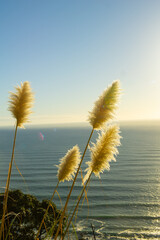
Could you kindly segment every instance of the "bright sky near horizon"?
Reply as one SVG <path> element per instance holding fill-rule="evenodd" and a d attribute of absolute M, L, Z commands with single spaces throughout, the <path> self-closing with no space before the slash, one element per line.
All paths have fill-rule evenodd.
<path fill-rule="evenodd" d="M 105 88 L 109 85 L 116 79 L 120 79 L 122 88 L 124 93 L 122 97 L 117 120 L 124 120 L 160 119 L 160 0 L 85 0 L 60 0 L 62 1 L 54 0 L 29 0 L 25 1 L 19 0 L 0 0 L 0 67 L 1 65 L 0 76 L 1 87 L 0 96 L 0 126 L 12 124 L 14 122 L 8 109 L 8 91 L 14 91 L 14 86 L 19 85 L 21 81 L 29 81 L 35 94 L 34 114 L 31 117 L 31 123 L 35 124 L 48 123 L 77 122 L 82 122 L 87 120 L 88 113 L 92 108 L 95 101 Z"/>

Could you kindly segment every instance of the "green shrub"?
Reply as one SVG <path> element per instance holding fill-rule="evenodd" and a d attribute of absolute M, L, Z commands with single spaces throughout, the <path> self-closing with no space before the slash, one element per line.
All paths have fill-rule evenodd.
<path fill-rule="evenodd" d="M 8 234 L 7 240 L 9 239 L 20 240 L 30 240 L 35 239 L 36 232 L 37 232 L 46 210 L 48 206 L 49 202 L 48 200 L 43 200 L 42 202 L 38 201 L 36 197 L 33 196 L 28 194 L 24 194 L 19 190 L 15 190 L 13 191 L 9 191 L 9 194 L 7 208 L 7 214 L 5 224 L 5 237 Z M 61 215 L 61 211 L 57 209 L 55 204 L 51 202 L 51 205 L 48 211 L 45 221 L 45 223 L 46 229 L 43 224 L 40 232 L 39 239 L 44 239 L 46 235 L 46 230 L 49 231 L 54 224 L 55 226 L 54 231 L 56 232 L 58 224 L 59 224 L 59 219 Z M 4 197 L 1 193 L 0 198 L 0 218 L 2 218 L 3 210 L 3 199 Z M 13 225 L 12 223 L 13 220 Z"/>

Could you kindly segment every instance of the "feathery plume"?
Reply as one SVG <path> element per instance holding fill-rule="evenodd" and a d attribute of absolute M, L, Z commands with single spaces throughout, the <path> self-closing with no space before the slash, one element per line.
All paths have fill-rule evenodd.
<path fill-rule="evenodd" d="M 120 88 L 120 84 L 119 80 L 117 80 L 113 82 L 112 85 L 107 88 L 98 99 L 95 103 L 93 110 L 90 112 L 89 113 L 89 119 L 88 119 L 93 128 L 99 130 L 97 129 L 101 129 L 104 126 L 105 122 L 110 120 L 114 118 L 115 112 L 116 108 L 117 110 L 117 105 L 118 103 L 121 90 Z"/>
<path fill-rule="evenodd" d="M 16 118 L 18 127 L 23 127 L 23 124 L 27 122 L 28 122 L 28 115 L 31 113 L 30 108 L 32 107 L 33 101 L 33 93 L 31 92 L 31 88 L 29 82 L 27 81 L 23 83 L 21 83 L 21 86 L 19 86 L 15 87 L 16 91 L 16 93 L 14 93 L 10 92 L 10 99 L 9 104 L 10 102 L 9 108 L 8 108 L 11 112 L 14 118 Z"/>
<path fill-rule="evenodd" d="M 93 144 L 93 146 L 91 149 L 91 161 L 86 163 L 88 166 L 88 168 L 84 171 L 87 171 L 87 173 L 85 177 L 84 178 L 84 183 L 88 178 L 89 176 L 93 171 L 96 176 L 100 177 L 100 173 L 102 173 L 105 169 L 109 171 L 110 167 L 109 163 L 111 160 L 116 161 L 115 157 L 113 156 L 118 154 L 117 146 L 121 145 L 120 144 L 120 142 L 119 127 L 116 125 L 112 125 L 114 126 L 109 126 L 109 127 L 101 131 L 101 135 L 100 133 L 96 144 Z"/>
<path fill-rule="evenodd" d="M 72 178 L 77 170 L 80 160 L 80 153 L 79 148 L 76 144 L 72 149 L 68 150 L 68 151 L 65 156 L 61 159 L 60 158 L 60 163 L 58 167 L 58 178 L 59 182 L 67 180 L 68 181 L 72 180 Z"/>

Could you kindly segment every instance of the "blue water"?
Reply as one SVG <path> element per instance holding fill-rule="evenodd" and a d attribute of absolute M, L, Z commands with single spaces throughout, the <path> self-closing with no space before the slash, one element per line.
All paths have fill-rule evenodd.
<path fill-rule="evenodd" d="M 93 239 L 91 224 L 95 227 L 96 239 L 160 239 L 160 124 L 151 123 L 147 125 L 125 125 L 121 126 L 121 134 L 122 138 L 117 162 L 111 162 L 111 170 L 101 175 L 101 179 L 92 176 L 88 192 L 88 204 L 86 200 L 80 206 L 76 223 L 75 224 L 76 230 L 79 236 L 83 235 L 85 239 Z M 10 188 L 15 189 L 20 189 L 27 193 L 33 194 L 39 199 L 50 198 L 57 183 L 57 166 L 60 158 L 64 156 L 68 149 L 73 147 L 77 143 L 82 153 L 91 131 L 90 127 L 64 128 L 57 127 L 43 128 L 31 129 L 18 129 L 17 142 L 16 141 L 15 160 L 25 180 L 25 183 L 14 165 L 13 167 Z M 5 185 L 11 154 L 14 130 L 10 129 L 0 129 L 0 187 L 2 192 Z M 69 192 L 70 182 L 64 182 L 59 185 L 58 191 L 63 205 Z M 69 206 L 70 211 L 81 189 L 81 176 L 79 175 L 78 180 L 75 186 Z M 54 199 L 58 207 L 61 208 L 61 203 L 57 194 Z M 90 160 L 90 154 L 88 150 L 84 161 Z M 94 142 L 97 137 L 97 131 L 93 136 L 92 141 Z M 84 163 L 82 169 L 87 168 Z"/>

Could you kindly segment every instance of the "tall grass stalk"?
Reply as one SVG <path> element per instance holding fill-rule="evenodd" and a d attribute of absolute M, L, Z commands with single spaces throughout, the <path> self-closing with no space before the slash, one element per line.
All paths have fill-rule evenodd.
<path fill-rule="evenodd" d="M 3 213 L 1 222 L 0 235 L 0 239 L 1 239 L 3 231 L 4 231 L 5 216 L 7 207 L 8 195 L 10 182 L 12 167 L 14 157 L 14 153 L 16 140 L 17 132 L 18 124 L 16 123 L 14 138 L 13 145 L 11 160 L 10 165 L 9 163 L 9 168 L 8 173 L 6 185 L 4 196 L 3 207 Z"/>
<path fill-rule="evenodd" d="M 31 90 L 29 82 L 25 81 L 27 82 L 21 83 L 21 86 L 17 86 L 15 89 L 16 89 L 16 93 L 10 93 L 9 108 L 8 108 L 11 112 L 13 116 L 16 120 L 16 124 L 14 137 L 12 153 L 11 160 L 9 167 L 6 185 L 4 196 L 3 207 L 3 213 L 1 222 L 0 235 L 0 240 L 1 240 L 2 236 L 2 232 L 4 234 L 5 215 L 6 213 L 7 206 L 8 194 L 10 182 L 12 167 L 14 156 L 15 145 L 16 141 L 17 131 L 18 127 L 24 127 L 23 124 L 28 121 L 28 117 L 31 112 L 30 109 L 32 107 L 33 99 L 33 94 Z"/>
<path fill-rule="evenodd" d="M 90 141 L 94 131 L 94 128 L 92 128 L 92 130 L 90 134 L 89 138 L 84 151 L 82 157 L 78 168 L 72 184 L 70 191 L 67 197 L 66 203 L 65 204 L 64 209 L 63 211 L 60 219 L 58 228 L 54 239 L 56 240 L 58 236 L 63 220 L 65 213 L 65 212 L 67 208 L 68 204 L 73 188 L 79 172 L 80 168 L 84 158 L 86 152 Z"/>
<path fill-rule="evenodd" d="M 63 158 L 60 159 L 60 164 L 56 167 L 58 167 L 58 175 L 57 173 L 58 178 L 58 182 L 51 199 L 48 205 L 47 209 L 45 213 L 42 221 L 40 227 L 36 236 L 36 240 L 38 236 L 41 228 L 44 222 L 44 220 L 46 216 L 51 202 L 53 198 L 55 193 L 57 190 L 60 181 L 61 182 L 68 181 L 72 179 L 77 170 L 80 160 L 80 153 L 79 148 L 76 144 L 74 147 L 68 150 L 68 151 Z"/>
<path fill-rule="evenodd" d="M 40 226 L 36 235 L 36 238 L 37 240 L 41 229 L 46 217 L 51 203 L 55 194 L 55 193 L 57 190 L 59 184 L 59 180 L 55 188 L 52 196 L 50 200 L 47 208 L 42 220 Z"/>
<path fill-rule="evenodd" d="M 8 232 L 7 233 L 5 240 L 7 240 L 8 237 L 12 226 L 13 225 L 16 218 L 18 217 L 19 213 L 17 214 L 15 214 L 15 216 L 11 223 L 10 223 Z M 4 237 L 3 236 L 3 238 L 4 238 Z"/>
<path fill-rule="evenodd" d="M 76 211 L 77 210 L 81 199 L 86 188 L 88 183 L 90 180 L 92 173 L 93 172 L 91 172 L 82 190 L 81 194 L 78 199 L 76 206 L 68 223 L 64 234 L 62 238 L 62 240 L 63 240 L 68 230 L 74 216 Z"/>

